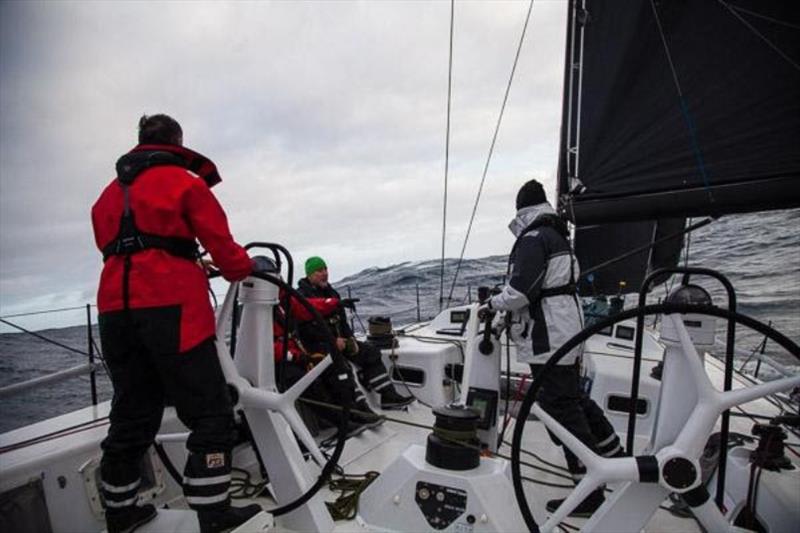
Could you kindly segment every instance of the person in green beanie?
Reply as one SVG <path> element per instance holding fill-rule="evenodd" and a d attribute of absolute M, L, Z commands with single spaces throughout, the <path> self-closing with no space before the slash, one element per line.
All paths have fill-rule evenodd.
<path fill-rule="evenodd" d="M 399 394 L 391 382 L 381 358 L 380 350 L 368 342 L 357 341 L 347 319 L 345 307 L 355 311 L 355 301 L 350 299 L 342 299 L 340 295 L 329 283 L 327 265 L 321 257 L 313 256 L 306 259 L 305 266 L 306 277 L 298 281 L 298 292 L 308 298 L 337 298 L 340 303 L 340 309 L 329 317 L 329 324 L 336 338 L 336 347 L 353 363 L 359 367 L 359 379 L 367 390 L 376 392 L 380 395 L 381 409 L 399 409 L 413 402 L 413 397 Z M 312 322 L 298 325 L 299 339 L 310 352 L 329 352 L 330 348 L 327 343 L 323 334 Z M 359 389 L 355 408 L 361 411 L 370 411 L 369 406 L 363 394 Z"/>
<path fill-rule="evenodd" d="M 312 256 L 307 259 L 305 263 L 305 273 L 307 277 L 314 273 L 323 270 L 323 269 L 327 271 L 327 266 L 325 262 L 321 257 L 317 256 Z"/>

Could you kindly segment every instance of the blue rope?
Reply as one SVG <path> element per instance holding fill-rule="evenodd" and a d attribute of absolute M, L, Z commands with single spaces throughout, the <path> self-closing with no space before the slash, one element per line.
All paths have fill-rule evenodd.
<path fill-rule="evenodd" d="M 714 199 L 710 189 L 710 183 L 703 157 L 700 149 L 695 126 L 685 101 L 683 95 L 679 96 L 682 113 L 686 122 L 687 127 L 689 130 L 692 147 L 704 185 L 709 194 L 709 201 L 713 203 Z"/>
<path fill-rule="evenodd" d="M 670 51 L 654 1 L 652 0 L 650 2 L 657 26 L 664 48 L 665 52 L 679 98 L 682 113 L 689 131 L 692 148 L 694 153 L 703 182 L 709 197 L 709 202 L 713 203 L 714 199 L 711 192 L 709 179 L 697 138 L 695 126 L 688 109 L 683 94 L 672 59 Z"/>

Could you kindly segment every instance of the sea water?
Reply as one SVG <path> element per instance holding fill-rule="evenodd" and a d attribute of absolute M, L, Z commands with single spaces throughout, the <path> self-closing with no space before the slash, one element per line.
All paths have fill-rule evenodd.
<path fill-rule="evenodd" d="M 716 269 L 729 278 L 737 292 L 739 311 L 765 323 L 772 322 L 773 326 L 794 341 L 800 343 L 800 232 L 800 210 L 785 211 L 723 217 L 693 234 L 688 242 L 689 265 Z M 373 315 L 390 316 L 396 329 L 413 321 L 430 319 L 444 306 L 475 301 L 478 286 L 495 286 L 503 283 L 507 265 L 507 256 L 494 256 L 478 259 L 466 259 L 461 264 L 456 286 L 451 290 L 451 283 L 458 264 L 456 259 L 445 260 L 445 284 L 440 283 L 441 260 L 403 263 L 383 268 L 372 267 L 333 284 L 345 297 L 361 298 L 352 322 L 356 331 Z M 0 433 L 89 405 L 91 401 L 89 376 L 86 375 L 0 399 Z M 86 362 L 87 356 L 72 352 L 22 333 L 0 334 L 0 386 L 23 381 Z M 84 352 L 88 350 L 87 327 L 83 326 L 37 331 L 40 335 Z M 763 337 L 739 325 L 737 329 L 737 345 L 742 350 L 751 351 L 759 345 Z M 707 288 L 718 305 L 726 307 L 725 292 L 717 283 L 693 279 Z M 101 402 L 112 397 L 112 388 L 104 371 L 97 374 L 98 396 Z M 767 344 L 767 352 L 783 363 L 800 371 L 799 363 L 784 351 Z M 724 324 L 719 324 L 717 354 L 724 354 Z M 650 297 L 655 301 L 664 295 L 662 287 Z M 628 304 L 635 302 L 635 295 L 627 295 Z M 440 306 L 439 293 L 445 297 Z M 94 338 L 99 339 L 95 326 Z M 767 371 L 765 377 L 775 376 Z"/>

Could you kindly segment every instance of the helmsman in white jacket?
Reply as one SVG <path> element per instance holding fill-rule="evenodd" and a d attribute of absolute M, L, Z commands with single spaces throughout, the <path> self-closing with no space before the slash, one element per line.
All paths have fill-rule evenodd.
<path fill-rule="evenodd" d="M 523 184 L 516 198 L 517 213 L 509 226 L 516 239 L 509 258 L 510 276 L 507 285 L 487 302 L 486 307 L 493 311 L 504 311 L 510 314 L 510 336 L 516 347 L 518 361 L 530 364 L 534 376 L 538 375 L 544 364 L 555 351 L 583 328 L 583 313 L 575 290 L 580 268 L 571 248 L 567 226 L 547 201 L 542 185 L 536 179 Z M 556 420 L 584 443 L 603 456 L 609 457 L 623 455 L 619 439 L 601 409 L 580 387 L 580 359 L 583 346 L 578 346 L 563 358 L 545 376 L 537 401 Z M 599 488 L 588 497 L 573 511 L 572 516 L 589 516 L 604 502 L 603 489 Z M 585 473 L 585 468 L 573 453 L 564 447 L 567 465 L 577 484 Z M 552 512 L 564 501 L 560 499 L 548 501 L 547 508 Z M 552 434 L 554 442 L 561 444 Z"/>

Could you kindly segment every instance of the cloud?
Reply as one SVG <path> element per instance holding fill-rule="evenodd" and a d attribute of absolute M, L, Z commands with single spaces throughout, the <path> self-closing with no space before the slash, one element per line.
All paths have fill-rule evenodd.
<path fill-rule="evenodd" d="M 0 10 L 0 314 L 30 308 L 34 302 L 73 305 L 90 300 L 101 265 L 88 218 L 91 204 L 112 176 L 115 159 L 135 144 L 135 124 L 141 113 L 168 112 L 182 122 L 187 145 L 210 156 L 219 165 L 224 181 L 215 191 L 226 210 L 238 241 L 268 240 L 286 244 L 299 262 L 312 252 L 325 255 L 338 278 L 368 267 L 436 257 L 440 254 L 450 4 L 446 2 L 85 2 L 3 2 Z M 471 257 L 505 253 L 511 241 L 505 227 L 519 183 L 534 175 L 551 181 L 556 165 L 562 70 L 564 2 L 537 2 L 533 13 L 467 253 Z M 483 169 L 528 5 L 527 2 L 457 2 L 455 20 L 447 246 L 448 256 L 458 255 Z"/>

